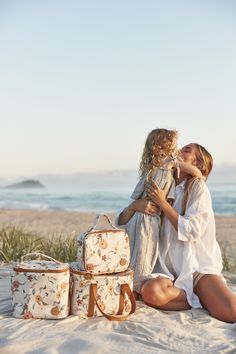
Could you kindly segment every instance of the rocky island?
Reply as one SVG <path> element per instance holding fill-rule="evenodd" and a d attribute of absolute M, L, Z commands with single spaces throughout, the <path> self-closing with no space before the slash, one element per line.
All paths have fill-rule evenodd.
<path fill-rule="evenodd" d="M 40 188 L 45 188 L 45 187 L 40 181 L 36 180 L 26 180 L 21 182 L 9 185 L 3 188 L 10 189 L 17 189 Z"/>

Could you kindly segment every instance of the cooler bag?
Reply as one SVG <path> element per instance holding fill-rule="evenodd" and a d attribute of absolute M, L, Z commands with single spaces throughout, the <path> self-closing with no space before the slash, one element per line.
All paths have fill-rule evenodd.
<path fill-rule="evenodd" d="M 136 305 L 132 290 L 133 282 L 133 272 L 129 268 L 126 272 L 112 274 L 96 275 L 83 271 L 79 271 L 79 265 L 76 261 L 70 264 L 71 280 L 71 307 L 70 314 L 79 316 L 79 318 L 86 318 L 91 317 L 104 316 L 110 320 L 124 320 L 135 311 Z"/>
<path fill-rule="evenodd" d="M 129 239 L 126 231 L 115 227 L 107 215 L 103 215 L 108 221 L 112 228 L 99 230 L 95 230 L 101 215 L 98 215 L 93 226 L 87 231 L 79 235 L 77 239 L 77 260 L 79 269 L 88 272 L 95 274 L 108 274 L 112 273 L 123 272 L 127 270 L 130 262 L 130 254 Z"/>
<path fill-rule="evenodd" d="M 13 299 L 13 316 L 17 318 L 23 318 L 27 319 L 31 318 L 52 319 L 59 319 L 67 317 L 69 313 L 69 265 L 66 263 L 61 263 L 48 256 L 38 253 L 29 253 L 21 258 L 21 262 L 14 266 L 14 273 L 12 277 L 11 284 Z M 37 256 L 49 259 L 50 260 L 34 260 L 24 261 L 27 256 Z"/>

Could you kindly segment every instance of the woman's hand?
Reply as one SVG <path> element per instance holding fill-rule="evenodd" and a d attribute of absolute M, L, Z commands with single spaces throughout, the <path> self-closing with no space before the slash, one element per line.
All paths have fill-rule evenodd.
<path fill-rule="evenodd" d="M 155 181 L 151 180 L 148 182 L 146 182 L 145 187 L 146 192 L 148 196 L 155 205 L 161 207 L 166 201 L 165 196 L 165 192 L 161 189 L 160 189 Z"/>
<path fill-rule="evenodd" d="M 178 232 L 178 218 L 179 216 L 176 210 L 166 201 L 165 196 L 165 192 L 157 186 L 156 182 L 152 180 L 146 184 L 145 189 L 148 196 L 151 200 L 157 207 L 159 206 L 162 211 L 169 220 L 177 232 Z"/>

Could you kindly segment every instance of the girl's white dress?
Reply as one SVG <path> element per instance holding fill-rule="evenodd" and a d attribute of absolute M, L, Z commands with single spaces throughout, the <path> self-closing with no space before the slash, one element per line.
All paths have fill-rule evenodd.
<path fill-rule="evenodd" d="M 131 257 L 130 267 L 134 272 L 134 290 L 140 293 L 140 288 L 143 277 L 150 274 L 153 270 L 158 258 L 159 250 L 159 236 L 161 224 L 161 215 L 153 216 L 147 215 L 136 211 L 135 213 L 126 225 L 126 230 L 129 236 L 130 243 Z M 174 199 L 175 195 L 175 184 L 173 176 L 173 160 L 163 167 L 158 168 L 154 171 L 152 179 L 156 182 L 159 187 L 164 190 L 167 198 L 170 199 Z M 134 200 L 140 199 L 146 197 L 145 187 L 144 186 L 147 177 L 142 177 L 137 184 L 131 197 Z"/>

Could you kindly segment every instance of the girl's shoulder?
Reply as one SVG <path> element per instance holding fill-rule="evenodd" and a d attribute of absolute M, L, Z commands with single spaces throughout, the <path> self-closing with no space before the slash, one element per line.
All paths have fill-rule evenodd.
<path fill-rule="evenodd" d="M 176 168 L 176 163 L 177 165 L 176 160 L 177 162 L 176 158 L 175 158 L 171 156 L 167 156 L 162 162 L 160 168 L 163 169 L 171 169 Z"/>

